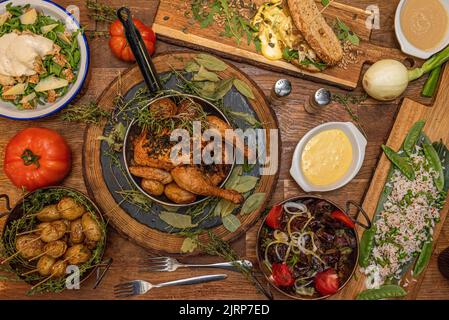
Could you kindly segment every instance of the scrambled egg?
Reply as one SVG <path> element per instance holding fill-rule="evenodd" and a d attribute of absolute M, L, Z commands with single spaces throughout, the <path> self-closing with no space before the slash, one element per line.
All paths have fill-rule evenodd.
<path fill-rule="evenodd" d="M 261 45 L 261 52 L 266 59 L 275 60 L 285 59 L 294 64 L 302 66 L 314 70 L 316 67 L 312 64 L 318 61 L 316 54 L 307 43 L 304 38 L 294 25 L 287 6 L 283 6 L 283 0 L 273 0 L 261 5 L 252 20 L 252 26 L 258 30 L 258 35 Z M 285 49 L 291 50 L 295 52 L 294 58 L 285 56 Z"/>

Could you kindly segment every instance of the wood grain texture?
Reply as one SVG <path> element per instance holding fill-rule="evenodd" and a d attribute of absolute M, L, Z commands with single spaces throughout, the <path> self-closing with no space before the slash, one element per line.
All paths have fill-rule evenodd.
<path fill-rule="evenodd" d="M 368 42 L 372 31 L 365 26 L 369 13 L 360 9 L 340 3 L 332 2 L 324 12 L 325 17 L 331 21 L 335 21 L 337 17 L 348 25 L 362 40 L 358 49 L 360 53 L 356 63 L 348 65 L 346 69 L 335 67 L 329 68 L 323 72 L 315 73 L 305 71 L 283 60 L 274 61 L 267 59 L 257 52 L 254 45 L 248 45 L 243 38 L 239 46 L 233 38 L 219 36 L 223 31 L 222 27 L 214 24 L 202 29 L 198 23 L 194 21 L 192 17 L 185 14 L 190 8 L 190 1 L 181 2 L 174 0 L 161 0 L 159 6 L 153 27 L 157 34 L 165 40 L 197 49 L 207 50 L 231 59 L 278 71 L 297 76 L 318 80 L 352 89 L 357 87 L 363 66 L 366 62 L 371 63 L 381 58 L 389 58 L 401 60 L 405 60 L 406 56 L 396 49 L 375 46 Z M 317 1 L 318 6 L 322 5 Z"/>
<path fill-rule="evenodd" d="M 280 78 L 287 78 L 292 82 L 293 90 L 290 96 L 285 100 L 272 99 L 271 105 L 278 118 L 283 145 L 282 160 L 279 179 L 270 204 L 274 204 L 288 197 L 305 194 L 291 178 L 288 171 L 295 145 L 307 131 L 326 121 L 350 121 L 351 118 L 341 106 L 332 107 L 317 115 L 309 115 L 304 111 L 303 104 L 316 89 L 324 86 L 334 92 L 347 93 L 335 87 L 314 83 L 314 82 L 242 63 L 236 63 L 237 67 L 248 75 L 263 91 L 268 97 L 275 81 Z M 0 281 L 0 299 L 79 299 L 83 300 L 106 299 L 114 299 L 112 292 L 113 286 L 122 280 L 141 278 L 155 282 L 213 273 L 211 270 L 181 270 L 174 273 L 146 273 L 139 270 L 148 252 L 116 232 L 111 226 L 108 231 L 108 241 L 105 256 L 114 258 L 114 262 L 100 287 L 93 291 L 94 278 L 89 279 L 79 290 L 68 290 L 59 294 L 45 294 L 31 297 L 24 295 L 30 287 L 23 283 Z M 352 106 L 368 136 L 368 143 L 366 157 L 361 171 L 351 183 L 339 190 L 326 193 L 325 196 L 342 206 L 349 199 L 362 203 L 381 153 L 380 145 L 386 142 L 390 134 L 401 100 L 383 103 L 368 98 L 361 106 Z M 62 122 L 59 116 L 55 115 L 49 118 L 31 122 L 19 122 L 0 118 L 0 159 L 4 158 L 4 148 L 9 139 L 23 128 L 35 126 L 52 128 L 61 133 L 67 140 L 71 148 L 74 159 L 72 172 L 63 184 L 87 192 L 82 175 L 82 155 L 84 124 Z M 161 289 L 134 299 L 181 299 L 185 300 L 200 299 L 264 299 L 245 278 L 239 274 L 229 272 L 229 278 L 225 281 L 193 286 L 177 287 Z M 118 74 L 129 68 L 130 64 L 117 60 L 107 48 L 108 38 L 96 38 L 89 41 L 92 57 L 90 84 L 79 98 L 77 103 L 85 103 L 96 100 Z M 449 299 L 449 282 L 439 273 L 437 265 L 437 255 L 449 246 L 449 223 L 445 221 L 434 252 L 417 295 L 417 299 Z M 371 42 L 377 45 L 399 48 L 394 33 L 394 13 L 399 0 L 379 0 L 374 3 L 380 8 L 380 29 L 372 31 Z M 154 19 L 159 0 L 100 0 L 115 6 L 127 5 L 132 7 L 134 15 L 149 25 Z M 237 253 L 250 259 L 255 263 L 255 241 L 258 224 L 231 244 Z M 0 169 L 0 193 L 10 193 L 14 204 L 22 192 L 14 187 Z M 425 78 L 410 84 L 405 96 L 420 102 L 420 92 Z M 373 4 L 373 0 L 339 0 L 339 2 L 365 10 L 368 6 Z M 159 40 L 156 47 L 156 53 L 184 49 Z M 200 256 L 193 258 L 179 258 L 184 262 L 216 262 L 220 259 L 207 256 Z M 107 25 L 95 22 L 83 16 L 82 20 L 93 30 L 107 30 Z M 55 0 L 60 4 L 76 4 L 81 8 L 84 4 L 84 0 Z M 275 292 L 275 299 L 285 298 Z M 0 202 L 0 212 L 4 211 L 4 204 Z M 354 93 L 360 95 L 361 89 L 357 88 Z M 0 218 L 0 229 L 4 220 Z"/>
<path fill-rule="evenodd" d="M 185 237 L 156 230 L 138 222 L 122 209 L 115 201 L 109 190 L 103 177 L 105 173 L 102 171 L 100 150 L 101 142 L 98 137 L 102 135 L 104 129 L 104 125 L 92 125 L 87 128 L 84 141 L 83 160 L 84 176 L 90 196 L 96 201 L 112 225 L 124 236 L 147 249 L 160 253 L 179 254 Z M 270 108 L 264 94 L 248 77 L 233 66 L 228 63 L 228 68 L 219 74 L 223 79 L 234 78 L 242 80 L 251 88 L 255 98 L 248 100 L 265 130 L 278 129 L 277 120 Z M 118 94 L 125 94 L 132 88 L 143 81 L 142 75 L 137 67 L 133 67 L 114 80 L 108 88 L 101 96 L 98 101 L 98 105 L 103 109 L 110 111 L 114 109 L 115 105 L 114 101 Z M 195 57 L 196 53 L 166 53 L 156 56 L 153 61 L 159 73 L 175 70 L 183 70 L 187 62 Z M 231 241 L 247 231 L 258 218 L 264 206 L 247 215 L 238 215 L 242 225 L 234 232 L 230 232 L 222 225 L 213 229 L 214 233 L 227 241 Z M 261 176 L 255 193 L 266 193 L 265 202 L 269 201 L 278 177 L 277 162 L 274 174 Z M 200 241 L 207 241 L 207 233 L 203 232 L 200 236 Z M 280 151 L 280 145 L 276 141 L 276 151 Z M 267 145 L 270 146 L 270 137 L 267 135 Z M 267 149 L 267 156 L 270 157 L 270 151 Z"/>

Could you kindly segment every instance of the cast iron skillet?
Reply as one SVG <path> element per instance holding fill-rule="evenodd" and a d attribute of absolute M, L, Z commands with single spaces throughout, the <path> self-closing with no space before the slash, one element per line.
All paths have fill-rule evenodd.
<path fill-rule="evenodd" d="M 5 240 L 4 230 L 11 226 L 13 222 L 19 219 L 24 216 L 23 205 L 24 201 L 32 195 L 39 191 L 44 192 L 47 190 L 57 189 L 70 191 L 76 193 L 85 199 L 91 207 L 95 213 L 97 218 L 104 224 L 104 219 L 99 208 L 96 205 L 89 197 L 77 190 L 72 188 L 57 186 L 53 187 L 48 187 L 36 190 L 32 192 L 28 193 L 24 196 L 11 208 L 9 196 L 5 194 L 1 194 L 0 198 L 5 200 L 6 207 L 8 211 L 0 214 L 0 218 L 4 216 L 8 216 L 4 225 L 2 233 L 2 238 L 4 242 Z M 92 267 L 90 271 L 84 273 L 80 280 L 80 284 L 81 283 L 88 279 L 101 265 L 97 265 Z M 20 270 L 21 272 L 29 270 L 33 266 L 25 266 L 17 264 L 11 263 L 10 266 L 15 270 Z M 105 232 L 104 237 L 104 244 L 103 249 L 101 253 L 101 259 L 103 259 L 105 249 L 107 241 Z M 104 275 L 106 269 L 101 276 L 97 280 L 94 287 L 98 286 Z M 109 268 L 110 263 L 105 267 Z M 29 284 L 33 285 L 38 282 Z M 110 262 L 113 261 L 109 258 Z M 20 277 L 20 273 L 18 276 Z"/>
<path fill-rule="evenodd" d="M 283 201 L 278 204 L 282 205 L 288 202 L 296 202 L 300 200 L 304 201 L 309 199 L 325 201 L 336 209 L 346 214 L 355 224 L 360 226 L 365 229 L 369 229 L 371 226 L 371 222 L 367 214 L 361 206 L 352 201 L 347 201 L 346 206 L 346 210 L 342 210 L 338 205 L 331 201 L 319 196 L 309 195 L 297 196 Z M 328 298 L 330 296 L 311 297 L 288 293 L 277 286 L 274 283 L 270 272 L 263 262 L 264 258 L 264 254 L 260 248 L 261 240 L 261 231 L 265 226 L 266 216 L 258 231 L 256 250 L 259 266 L 267 281 L 277 290 L 284 295 L 297 300 L 320 300 Z M 340 284 L 340 288 L 338 289 L 337 293 L 341 291 L 349 282 L 352 278 L 357 268 L 360 248 L 360 240 L 355 229 L 353 233 L 356 241 L 356 250 L 355 257 L 350 275 L 344 283 Z M 354 217 L 350 216 L 351 205 L 357 209 L 357 212 Z M 361 212 L 366 222 L 366 224 L 359 222 L 358 219 Z"/>
<path fill-rule="evenodd" d="M 150 93 L 158 93 L 163 91 L 163 87 L 161 83 L 155 67 L 139 32 L 132 21 L 130 9 L 123 7 L 117 11 L 117 16 L 124 26 L 125 34 L 131 49 L 135 57 L 147 87 Z M 124 141 L 123 154 L 126 171 L 130 179 L 138 190 L 152 200 L 161 205 L 176 207 L 187 207 L 196 205 L 208 199 L 208 197 L 198 197 L 197 201 L 187 204 L 176 204 L 163 195 L 158 197 L 148 194 L 140 185 L 141 179 L 132 175 L 129 170 L 133 157 L 133 140 L 141 133 L 141 129 L 134 120 L 132 121 L 127 129 Z M 167 98 L 172 99 L 175 103 L 179 103 L 183 99 L 190 99 L 202 106 L 203 110 L 208 114 L 215 115 L 223 120 L 230 126 L 232 125 L 223 112 L 210 102 L 198 96 L 171 92 L 170 93 L 153 99 L 144 107 L 147 108 L 153 103 L 160 99 Z M 222 188 L 229 178 L 235 163 L 235 156 L 234 162 L 228 170 L 225 180 L 218 186 Z"/>

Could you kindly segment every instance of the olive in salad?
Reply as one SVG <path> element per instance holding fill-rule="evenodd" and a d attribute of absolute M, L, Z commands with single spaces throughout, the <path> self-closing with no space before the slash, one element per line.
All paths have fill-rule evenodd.
<path fill-rule="evenodd" d="M 15 105 L 18 109 L 34 109 L 41 105 L 54 102 L 59 98 L 65 95 L 69 89 L 71 83 L 76 81 L 81 59 L 81 55 L 77 37 L 81 30 L 69 31 L 63 22 L 46 15 L 30 5 L 14 6 L 10 3 L 6 7 L 6 12 L 0 13 L 0 98 Z"/>
<path fill-rule="evenodd" d="M 258 247 L 258 251 L 263 270 L 269 277 L 270 282 L 288 295 L 311 299 L 323 297 L 334 294 L 349 280 L 355 267 L 358 253 L 356 235 L 354 229 L 354 222 L 345 214 L 328 201 L 311 197 L 306 197 L 296 201 L 290 201 L 273 207 L 270 211 L 260 232 Z"/>

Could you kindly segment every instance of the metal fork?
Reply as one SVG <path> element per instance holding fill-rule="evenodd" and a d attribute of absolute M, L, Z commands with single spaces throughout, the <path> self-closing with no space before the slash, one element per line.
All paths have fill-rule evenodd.
<path fill-rule="evenodd" d="M 146 281 L 142 280 L 137 280 L 121 283 L 115 286 L 114 287 L 114 293 L 117 298 L 126 298 L 132 296 L 144 294 L 154 288 L 159 288 L 168 286 L 187 285 L 191 285 L 227 279 L 227 274 L 218 274 L 216 275 L 208 275 L 176 280 L 157 284 L 152 284 Z"/>
<path fill-rule="evenodd" d="M 239 271 L 235 265 L 235 264 L 239 264 L 246 267 L 251 269 L 253 266 L 251 261 L 245 260 L 240 260 L 232 262 L 217 263 L 209 264 L 185 264 L 181 263 L 174 258 L 170 257 L 149 257 L 147 261 L 148 261 L 148 265 L 142 267 L 142 271 L 159 272 L 171 272 L 176 271 L 179 267 L 186 268 L 215 268 L 228 270 L 235 271 Z"/>

